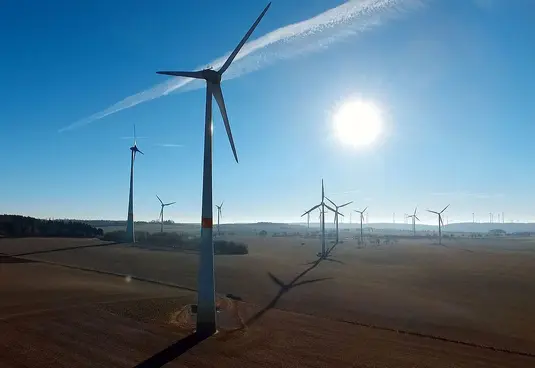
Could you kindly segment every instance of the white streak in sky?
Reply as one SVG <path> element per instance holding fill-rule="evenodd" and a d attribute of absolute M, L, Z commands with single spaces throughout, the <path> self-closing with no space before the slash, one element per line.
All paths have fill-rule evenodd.
<path fill-rule="evenodd" d="M 224 80 L 229 80 L 265 67 L 279 60 L 288 59 L 309 53 L 322 50 L 334 43 L 358 34 L 373 27 L 379 26 L 387 20 L 419 7 L 424 0 L 351 0 L 309 19 L 282 27 L 245 44 L 224 76 Z M 178 90 L 182 91 L 196 89 L 203 86 L 203 81 L 179 77 L 175 77 L 146 90 L 128 97 L 104 110 L 87 117 L 59 130 L 61 132 L 77 128 L 117 112 L 147 101 L 161 97 Z M 206 65 L 200 66 L 194 70 L 205 69 L 209 64 L 215 69 L 219 69 L 227 58 L 230 52 Z"/>
<path fill-rule="evenodd" d="M 126 140 L 143 139 L 147 139 L 147 137 L 138 137 L 128 136 L 124 136 L 119 138 L 122 140 Z"/>
<path fill-rule="evenodd" d="M 163 147 L 174 147 L 172 148 L 179 147 L 184 147 L 184 145 L 180 144 L 160 143 L 162 144 L 156 144 L 156 146 Z"/>

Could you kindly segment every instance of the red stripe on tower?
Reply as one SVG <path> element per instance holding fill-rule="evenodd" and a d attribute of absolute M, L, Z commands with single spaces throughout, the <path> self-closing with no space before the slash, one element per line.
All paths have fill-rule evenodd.
<path fill-rule="evenodd" d="M 202 228 L 212 228 L 213 226 L 213 222 L 212 218 L 202 218 L 201 224 Z"/>

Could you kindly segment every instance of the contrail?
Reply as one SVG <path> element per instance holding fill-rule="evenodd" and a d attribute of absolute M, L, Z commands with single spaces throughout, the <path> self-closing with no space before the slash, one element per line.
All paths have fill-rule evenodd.
<path fill-rule="evenodd" d="M 408 11 L 418 8 L 425 0 L 351 0 L 304 21 L 284 26 L 246 44 L 242 49 L 225 75 L 225 80 L 232 79 L 265 67 L 279 60 L 288 59 L 309 53 L 320 51 L 335 43 L 379 25 L 388 20 L 402 15 Z M 77 128 L 138 104 L 167 95 L 172 92 L 196 89 L 202 87 L 203 81 L 179 77 L 175 77 L 146 90 L 128 97 L 114 104 L 106 109 L 58 130 L 62 132 Z M 196 68 L 203 69 L 210 65 L 215 69 L 221 67 L 231 51 L 210 63 Z"/>
<path fill-rule="evenodd" d="M 184 147 L 184 145 L 180 144 L 163 143 L 160 143 L 155 145 L 161 147 L 175 148 Z"/>

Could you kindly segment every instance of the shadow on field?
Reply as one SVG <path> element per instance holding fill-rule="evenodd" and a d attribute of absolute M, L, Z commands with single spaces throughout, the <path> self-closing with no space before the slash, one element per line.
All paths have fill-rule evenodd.
<path fill-rule="evenodd" d="M 27 263 L 31 263 L 34 261 L 18 258 L 17 258 L 5 255 L 0 255 L 0 264 L 8 264 Z"/>
<path fill-rule="evenodd" d="M 459 247 L 453 247 L 443 244 L 433 243 L 430 245 L 437 246 L 441 246 L 448 249 L 455 250 L 466 251 L 464 252 L 474 253 L 474 251 L 472 250 Z"/>
<path fill-rule="evenodd" d="M 165 365 L 183 354 L 210 336 L 193 333 L 185 337 L 161 351 L 144 361 L 135 366 L 134 368 L 146 368 L 161 367 Z"/>
<path fill-rule="evenodd" d="M 101 247 L 115 245 L 121 243 L 115 242 L 109 242 L 111 243 L 99 244 L 91 244 L 87 245 L 75 246 L 45 250 L 29 252 L 16 254 L 12 255 L 13 257 L 22 256 L 26 256 L 40 254 L 52 253 L 55 252 L 72 250 L 90 248 L 97 247 Z"/>
<path fill-rule="evenodd" d="M 341 264 L 345 265 L 345 263 L 339 260 L 328 257 L 327 257 L 323 259 L 323 260 L 327 261 Z M 318 261 L 314 261 L 306 263 L 303 265 L 312 265 L 316 263 Z"/>
<path fill-rule="evenodd" d="M 296 276 L 290 283 L 286 284 L 270 272 L 268 272 L 268 275 L 272 281 L 280 287 L 280 289 L 274 298 L 263 308 L 246 321 L 244 325 L 248 326 L 255 323 L 259 319 L 268 311 L 276 306 L 281 297 L 295 287 L 318 282 L 327 280 L 332 279 L 331 277 L 325 278 L 320 278 L 308 280 L 300 281 L 299 280 L 315 268 L 320 264 L 322 260 L 328 259 L 329 253 L 327 253 L 327 258 L 320 258 L 312 263 L 311 266 L 306 269 Z"/>

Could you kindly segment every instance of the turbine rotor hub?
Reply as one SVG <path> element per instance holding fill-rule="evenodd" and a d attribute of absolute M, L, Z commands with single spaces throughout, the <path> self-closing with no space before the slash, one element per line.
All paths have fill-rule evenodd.
<path fill-rule="evenodd" d="M 205 69 L 202 71 L 204 79 L 211 83 L 216 84 L 220 84 L 222 77 L 222 75 L 217 71 L 210 69 Z"/>

